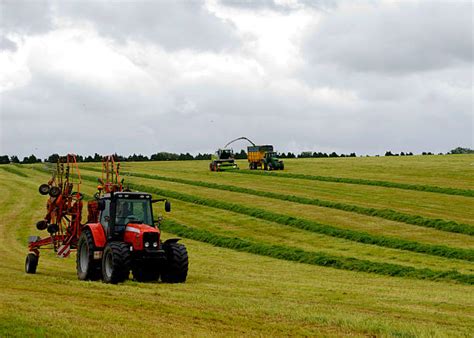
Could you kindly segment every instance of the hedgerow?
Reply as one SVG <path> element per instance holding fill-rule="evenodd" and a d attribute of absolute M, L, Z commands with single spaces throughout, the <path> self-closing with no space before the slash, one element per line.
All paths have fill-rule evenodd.
<path fill-rule="evenodd" d="M 292 202 L 329 208 L 371 216 L 418 226 L 432 228 L 448 232 L 459 233 L 474 236 L 474 226 L 453 221 L 440 219 L 433 219 L 420 216 L 403 213 L 390 209 L 382 209 L 370 208 L 313 198 L 309 198 L 250 189 L 236 186 L 219 184 L 185 179 L 140 173 L 124 173 L 123 174 L 132 177 L 138 177 L 171 182 L 215 189 L 248 194 L 258 196 Z"/>
<path fill-rule="evenodd" d="M 412 184 L 384 181 L 352 178 L 347 178 L 327 176 L 312 175 L 292 173 L 281 173 L 260 171 L 244 170 L 228 170 L 227 173 L 232 173 L 256 175 L 276 177 L 282 178 L 299 179 L 319 181 L 339 183 L 355 184 L 362 185 L 377 186 L 402 189 L 438 193 L 452 195 L 456 195 L 468 197 L 474 197 L 474 190 L 470 189 L 464 189 L 426 185 Z"/>
<path fill-rule="evenodd" d="M 279 245 L 273 245 L 236 238 L 221 236 L 205 230 L 190 227 L 183 225 L 171 220 L 165 220 L 162 225 L 163 230 L 182 237 L 210 244 L 215 246 L 274 258 L 284 260 L 345 270 L 372 273 L 382 275 L 405 277 L 428 280 L 450 280 L 469 285 L 474 284 L 474 275 L 468 274 L 462 274 L 455 270 L 445 271 L 438 271 L 425 268 L 421 269 L 412 267 L 389 263 L 382 263 L 348 257 L 337 256 L 328 254 L 323 252 L 309 252 L 297 248 Z"/>

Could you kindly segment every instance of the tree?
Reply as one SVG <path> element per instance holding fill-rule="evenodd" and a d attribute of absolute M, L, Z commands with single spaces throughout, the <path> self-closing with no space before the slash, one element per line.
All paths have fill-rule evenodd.
<path fill-rule="evenodd" d="M 8 164 L 10 163 L 10 159 L 9 159 L 8 155 L 1 155 L 0 158 L 0 164 Z"/>
<path fill-rule="evenodd" d="M 385 156 L 394 156 L 392 152 L 390 151 L 386 151 Z"/>
<path fill-rule="evenodd" d="M 11 156 L 10 161 L 11 163 L 15 163 L 16 164 L 20 163 L 20 161 L 16 155 L 12 155 L 14 156 Z"/>
<path fill-rule="evenodd" d="M 474 150 L 469 148 L 466 148 L 458 147 L 454 149 L 453 149 L 447 153 L 449 154 L 474 154 Z"/>
<path fill-rule="evenodd" d="M 59 155 L 55 153 L 56 154 L 53 154 L 49 156 L 47 161 L 50 163 L 57 163 L 59 159 Z"/>
<path fill-rule="evenodd" d="M 28 157 L 24 157 L 23 161 L 22 162 L 22 163 L 27 164 L 31 164 L 41 162 L 41 159 L 37 158 L 36 157 L 36 156 L 32 154 Z"/>
<path fill-rule="evenodd" d="M 247 159 L 247 154 L 242 148 L 240 152 L 235 154 L 235 159 Z"/>

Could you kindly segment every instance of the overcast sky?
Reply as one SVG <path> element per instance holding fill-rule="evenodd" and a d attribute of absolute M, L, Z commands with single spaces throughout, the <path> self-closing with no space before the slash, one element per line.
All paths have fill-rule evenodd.
<path fill-rule="evenodd" d="M 25 156 L 32 153 L 44 157 L 52 153 L 106 154 L 116 152 L 123 154 L 141 153 L 148 155 L 160 151 L 183 152 L 212 152 L 234 138 L 245 135 L 258 143 L 271 143 L 281 152 L 310 150 L 365 154 L 383 153 L 387 150 L 420 152 L 424 151 L 445 152 L 457 146 L 473 147 L 473 7 L 471 2 L 449 1 L 333 1 L 329 0 L 195 1 L 97 1 L 0 1 L 0 70 L 1 154 Z M 234 149 L 244 148 L 246 143 L 234 144 Z"/>

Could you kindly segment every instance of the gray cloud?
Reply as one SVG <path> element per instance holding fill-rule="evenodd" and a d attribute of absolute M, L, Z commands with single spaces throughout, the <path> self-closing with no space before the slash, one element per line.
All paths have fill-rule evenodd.
<path fill-rule="evenodd" d="M 28 35 L 35 34 L 40 34 L 49 31 L 52 27 L 52 9 L 48 1 L 31 1 L 25 2 L 4 0 L 0 2 L 0 49 L 13 51 L 17 48 L 16 43 L 8 38 L 7 35 L 12 34 Z"/>
<path fill-rule="evenodd" d="M 309 62 L 319 64 L 334 64 L 352 71 L 400 74 L 444 68 L 461 63 L 472 63 L 473 56 L 472 3 L 432 2 L 414 3 L 402 2 L 395 6 L 374 5 L 372 8 L 364 10 L 347 10 L 335 11 L 324 17 L 308 36 L 305 45 L 304 52 Z"/>
<path fill-rule="evenodd" d="M 124 42 L 128 39 L 142 41 L 159 45 L 169 50 L 185 49 L 208 50 L 218 50 L 234 48 L 239 44 L 232 25 L 228 22 L 224 22 L 209 11 L 202 1 L 140 1 L 136 2 L 119 2 L 115 3 L 95 2 L 74 2 L 62 3 L 58 8 L 59 14 L 66 16 L 74 20 L 85 20 L 93 23 L 100 34 L 114 39 L 119 42 Z"/>
<path fill-rule="evenodd" d="M 17 50 L 17 46 L 14 42 L 3 36 L 0 36 L 0 50 L 16 51 Z"/>
<path fill-rule="evenodd" d="M 305 7 L 309 8 L 313 8 L 319 10 L 326 10 L 337 6 L 337 0 L 300 0 L 293 3 L 278 3 L 273 0 L 261 0 L 257 1 L 251 0 L 221 0 L 218 2 L 225 6 L 239 9 L 248 10 L 268 10 L 282 12 L 288 12 L 296 9 L 300 9 Z"/>
<path fill-rule="evenodd" d="M 52 25 L 52 9 L 49 1 L 12 1 L 4 0 L 0 2 L 0 26 L 3 31 L 10 32 L 27 34 L 42 33 L 51 29 Z"/>

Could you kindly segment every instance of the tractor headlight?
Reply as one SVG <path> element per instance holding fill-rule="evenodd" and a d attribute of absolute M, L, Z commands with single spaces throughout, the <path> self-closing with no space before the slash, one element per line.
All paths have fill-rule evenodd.
<path fill-rule="evenodd" d="M 158 245 L 158 243 L 156 242 L 155 243 L 154 241 L 153 246 L 155 249 Z"/>
<path fill-rule="evenodd" d="M 145 242 L 144 244 L 145 248 L 148 248 L 150 244 L 149 242 Z"/>

